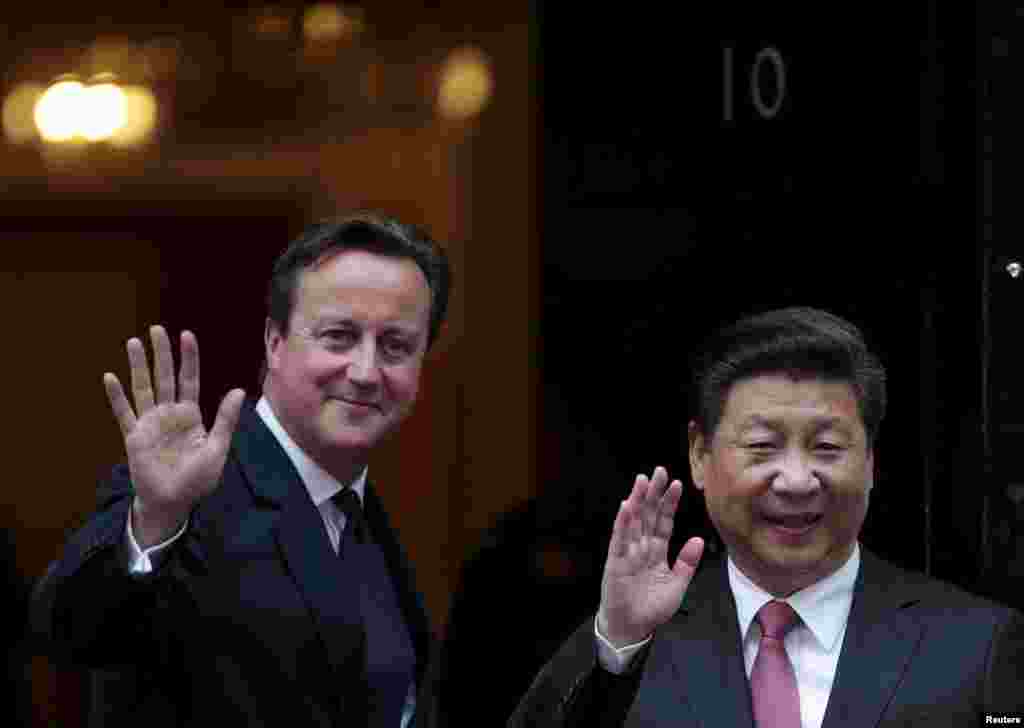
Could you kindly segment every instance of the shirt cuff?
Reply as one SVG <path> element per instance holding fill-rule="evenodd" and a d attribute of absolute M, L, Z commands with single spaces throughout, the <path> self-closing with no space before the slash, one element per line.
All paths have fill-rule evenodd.
<path fill-rule="evenodd" d="M 626 673 L 634 663 L 634 657 L 651 641 L 653 634 L 640 642 L 617 648 L 608 641 L 606 637 L 602 635 L 597 625 L 596 617 L 594 623 L 594 632 L 596 639 L 598 659 L 602 667 L 609 672 L 619 675 Z"/>
<path fill-rule="evenodd" d="M 172 536 L 164 541 L 144 549 L 140 548 L 135 538 L 132 527 L 132 508 L 129 508 L 125 535 L 126 551 L 128 558 L 128 570 L 129 574 L 141 576 L 152 572 L 155 568 L 153 562 L 165 548 L 178 539 L 185 531 L 188 525 L 189 519 L 185 520 L 179 530 Z"/>

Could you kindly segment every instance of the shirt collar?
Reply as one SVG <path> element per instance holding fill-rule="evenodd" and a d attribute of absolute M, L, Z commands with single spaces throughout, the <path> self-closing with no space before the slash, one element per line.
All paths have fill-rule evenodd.
<path fill-rule="evenodd" d="M 843 566 L 825 578 L 781 600 L 787 602 L 795 611 L 825 651 L 831 652 L 836 645 L 846 623 L 852 603 L 853 590 L 860 563 L 859 544 L 855 543 L 853 552 Z M 774 597 L 759 587 L 741 572 L 730 557 L 728 561 L 728 579 L 735 599 L 742 638 L 746 639 L 750 627 L 759 609 Z"/>
<path fill-rule="evenodd" d="M 330 474 L 305 453 L 293 440 L 286 431 L 274 413 L 266 397 L 261 397 L 255 408 L 262 420 L 280 443 L 297 470 L 315 506 L 319 508 L 323 503 L 329 500 L 345 487 L 340 481 Z M 360 474 L 351 485 L 362 503 L 364 499 L 367 471 L 365 467 Z"/>

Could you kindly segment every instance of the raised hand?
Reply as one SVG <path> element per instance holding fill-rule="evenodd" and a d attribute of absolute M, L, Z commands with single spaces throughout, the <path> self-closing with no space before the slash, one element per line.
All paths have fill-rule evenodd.
<path fill-rule="evenodd" d="M 231 390 L 222 400 L 212 430 L 206 432 L 199 407 L 199 354 L 195 335 L 186 331 L 181 334 L 181 360 L 177 388 L 170 340 L 162 326 L 151 326 L 150 333 L 153 346 L 155 389 L 152 382 L 143 344 L 138 338 L 129 339 L 127 346 L 135 408 L 131 406 L 116 375 L 106 372 L 103 379 L 111 407 L 123 434 L 135 495 L 131 522 L 136 540 L 143 547 L 155 544 L 172 535 L 186 519 L 194 504 L 217 486 L 225 463 L 230 441 L 239 418 L 244 392 L 239 389 Z"/>
<path fill-rule="evenodd" d="M 614 646 L 620 647 L 642 641 L 677 611 L 702 555 L 704 546 L 703 540 L 694 536 L 683 546 L 673 566 L 667 563 L 667 552 L 675 515 L 682 494 L 682 483 L 677 479 L 667 486 L 668 474 L 664 467 L 657 467 L 650 481 L 645 475 L 638 475 L 629 496 L 621 505 L 615 520 L 602 582 L 601 603 L 597 617 L 599 630 Z"/>

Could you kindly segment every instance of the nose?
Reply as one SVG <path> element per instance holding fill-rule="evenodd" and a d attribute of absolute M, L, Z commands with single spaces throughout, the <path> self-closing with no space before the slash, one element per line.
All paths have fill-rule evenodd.
<path fill-rule="evenodd" d="M 351 359 L 347 368 L 347 376 L 350 381 L 361 389 L 372 390 L 378 386 L 381 378 L 376 359 L 376 347 L 373 341 L 367 340 L 360 343 L 360 345 L 350 350 Z"/>
<path fill-rule="evenodd" d="M 772 481 L 772 489 L 781 494 L 796 496 L 804 495 L 812 493 L 821 487 L 821 480 L 815 469 L 811 458 L 805 453 L 793 451 L 788 453 L 778 461 L 778 469 Z"/>

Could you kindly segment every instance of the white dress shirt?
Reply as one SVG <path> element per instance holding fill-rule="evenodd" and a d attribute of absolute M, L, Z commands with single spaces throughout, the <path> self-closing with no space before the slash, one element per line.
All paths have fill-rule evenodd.
<path fill-rule="evenodd" d="M 333 550 L 337 553 L 341 535 L 347 523 L 347 517 L 336 505 L 331 498 L 346 487 L 310 458 L 290 437 L 273 412 L 265 397 L 261 397 L 254 409 L 279 442 L 294 465 L 322 519 Z M 131 514 L 129 509 L 126 536 L 129 572 L 138 575 L 150 573 L 154 568 L 153 559 L 159 561 L 159 554 L 184 533 L 188 525 L 187 520 L 174 536 L 156 545 L 143 549 L 139 547 L 132 531 Z M 411 683 L 403 709 L 400 728 L 406 728 L 415 711 L 416 697 L 416 685 Z M 362 505 L 366 486 L 367 469 L 365 468 L 351 485 Z"/>
<path fill-rule="evenodd" d="M 802 728 L 820 728 L 833 684 L 853 597 L 853 589 L 860 564 L 859 545 L 855 545 L 854 550 L 845 564 L 826 578 L 781 600 L 787 602 L 801 619 L 786 635 L 784 645 L 793 665 L 799 693 Z M 729 584 L 735 600 L 743 650 L 746 673 L 749 678 L 760 643 L 761 631 L 755 617 L 760 607 L 774 598 L 747 578 L 729 557 L 727 565 Z M 620 648 L 613 647 L 598 630 L 594 620 L 599 660 L 604 668 L 617 674 L 628 670 L 633 658 L 652 638 Z"/>

